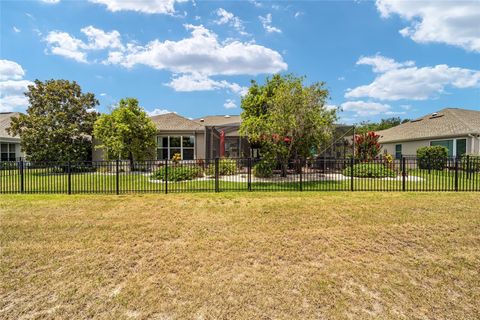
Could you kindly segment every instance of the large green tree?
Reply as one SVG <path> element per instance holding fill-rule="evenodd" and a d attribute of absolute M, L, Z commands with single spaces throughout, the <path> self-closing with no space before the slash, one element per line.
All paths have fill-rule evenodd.
<path fill-rule="evenodd" d="M 264 157 L 278 160 L 282 165 L 282 172 L 285 176 L 289 159 L 307 158 L 324 143 L 329 140 L 332 134 L 334 121 L 336 120 L 336 110 L 327 109 L 326 104 L 329 94 L 323 82 L 315 83 L 308 86 L 304 84 L 304 78 L 291 75 L 277 75 L 267 79 L 265 85 L 260 85 L 253 81 L 248 93 L 242 100 L 241 106 L 243 110 L 242 115 L 241 133 L 249 138 L 250 142 L 259 146 Z"/>
<path fill-rule="evenodd" d="M 81 87 L 77 83 L 66 80 L 49 80 L 45 81 L 35 80 L 33 85 L 28 86 L 28 90 L 25 94 L 29 101 L 26 113 L 13 118 L 9 129 L 9 133 L 20 136 L 22 149 L 30 161 L 85 161 L 91 158 L 92 145 L 91 136 L 97 115 L 94 109 L 98 102 L 92 93 L 82 93 Z"/>
<path fill-rule="evenodd" d="M 105 152 L 108 159 L 126 159 L 130 160 L 132 169 L 134 161 L 141 161 L 155 158 L 156 142 L 156 135 L 157 131 L 155 125 L 143 109 L 139 105 L 138 100 L 134 98 L 121 99 L 117 107 L 109 114 L 104 114 L 99 117 L 94 126 L 94 137 L 99 140 L 100 144 L 97 148 L 102 148 Z"/>

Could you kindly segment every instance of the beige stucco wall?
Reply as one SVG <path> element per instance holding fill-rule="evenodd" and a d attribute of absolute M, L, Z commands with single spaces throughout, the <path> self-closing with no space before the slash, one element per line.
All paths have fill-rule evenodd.
<path fill-rule="evenodd" d="M 205 153 L 206 149 L 205 142 L 205 136 L 204 132 L 197 132 L 195 135 L 195 158 L 198 159 L 205 159 Z"/>
<path fill-rule="evenodd" d="M 390 143 L 381 144 L 382 148 L 382 154 L 386 149 L 386 152 L 392 155 L 395 155 L 395 146 L 398 144 L 402 144 L 402 155 L 415 155 L 418 148 L 426 146 L 430 146 L 431 141 L 443 140 L 460 139 L 466 139 L 467 145 L 466 143 L 467 153 L 470 154 L 480 154 L 480 141 L 478 138 L 474 138 L 466 136 L 458 136 L 460 137 L 448 138 L 422 140 L 402 142 Z"/>

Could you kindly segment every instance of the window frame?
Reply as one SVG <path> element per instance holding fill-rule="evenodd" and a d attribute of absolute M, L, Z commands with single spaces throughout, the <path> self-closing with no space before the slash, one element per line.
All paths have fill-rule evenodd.
<path fill-rule="evenodd" d="M 395 144 L 395 159 L 401 159 L 403 155 L 403 145 L 401 144 Z M 396 150 L 399 149 L 396 147 L 400 147 L 400 151 Z"/>
<path fill-rule="evenodd" d="M 157 135 L 157 160 L 166 160 L 163 157 L 163 150 L 167 150 L 167 154 L 168 160 L 172 159 L 174 153 L 175 153 L 180 149 L 181 159 L 184 160 L 184 150 L 193 150 L 193 159 L 185 159 L 188 160 L 196 160 L 196 139 L 195 135 L 181 135 Z M 180 146 L 171 146 L 171 138 L 180 138 Z M 184 138 L 192 139 L 193 143 L 193 146 L 189 147 L 184 146 Z M 162 146 L 159 146 L 159 140 L 167 137 L 167 146 L 164 146 L 162 140 Z M 162 158 L 159 158 L 159 150 L 162 150 Z M 174 152 L 171 151 L 174 150 Z"/>
<path fill-rule="evenodd" d="M 7 142 L 0 142 L 0 161 L 16 161 L 17 156 L 16 149 L 16 145 L 15 143 Z M 4 146 L 6 146 L 6 152 L 2 151 Z M 6 155 L 6 157 L 3 156 Z"/>

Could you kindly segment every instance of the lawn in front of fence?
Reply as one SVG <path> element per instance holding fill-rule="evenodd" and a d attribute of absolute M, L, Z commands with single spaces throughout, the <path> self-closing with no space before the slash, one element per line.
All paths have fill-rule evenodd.
<path fill-rule="evenodd" d="M 480 216 L 477 193 L 357 193 L 345 192 L 301 193 L 256 193 L 160 194 L 110 196 L 80 195 L 0 195 L 0 319 L 37 318 L 167 319 L 220 318 L 251 319 L 262 318 L 293 319 L 421 319 L 476 319 L 480 313 L 480 273 Z"/>

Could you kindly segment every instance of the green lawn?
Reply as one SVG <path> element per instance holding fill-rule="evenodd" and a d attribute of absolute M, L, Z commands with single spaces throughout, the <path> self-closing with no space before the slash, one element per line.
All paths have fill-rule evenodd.
<path fill-rule="evenodd" d="M 0 195 L 0 319 L 69 319 L 88 318 L 111 319 L 451 319 L 477 319 L 480 314 L 480 213 L 477 193 L 409 193 L 338 192 L 224 193 L 121 195 Z"/>

